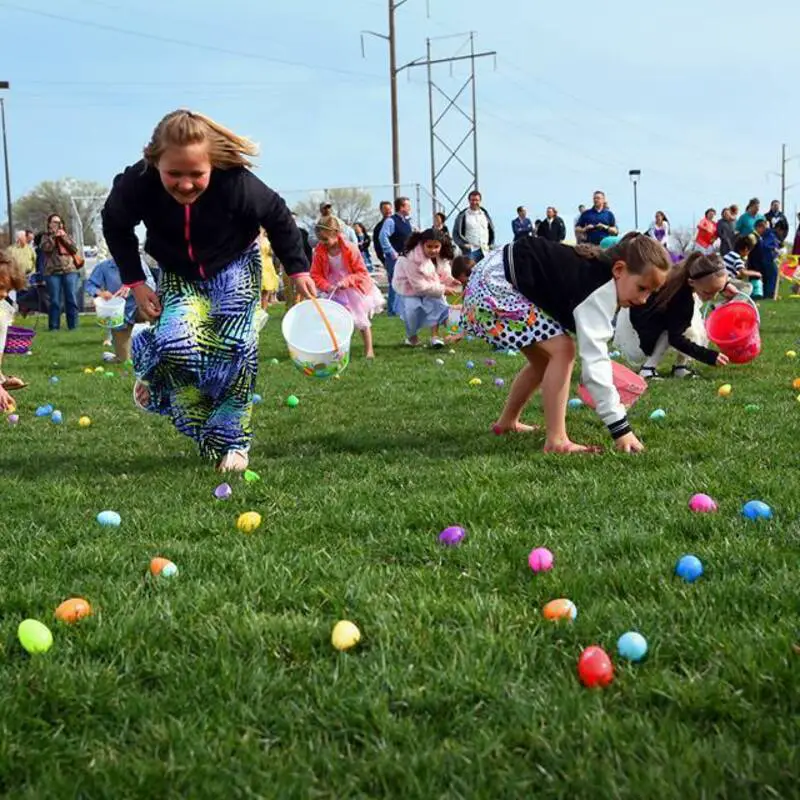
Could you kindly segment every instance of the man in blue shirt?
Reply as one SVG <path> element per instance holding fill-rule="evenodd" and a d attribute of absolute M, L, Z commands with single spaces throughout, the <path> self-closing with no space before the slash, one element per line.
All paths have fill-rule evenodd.
<path fill-rule="evenodd" d="M 593 207 L 583 212 L 578 221 L 576 228 L 576 234 L 583 235 L 588 243 L 597 245 L 608 236 L 619 235 L 614 214 L 607 208 L 605 192 L 597 190 L 593 196 Z"/>
<path fill-rule="evenodd" d="M 405 252 L 405 245 L 413 230 L 411 218 L 411 203 L 409 197 L 397 197 L 394 203 L 395 213 L 386 219 L 380 230 L 379 239 L 385 260 L 384 262 L 389 284 L 387 311 L 387 316 L 396 316 L 397 312 L 395 306 L 395 292 L 392 286 L 395 265 L 398 257 Z"/>
<path fill-rule="evenodd" d="M 527 209 L 523 206 L 517 207 L 517 217 L 511 222 L 514 241 L 527 236 L 531 236 L 534 234 L 532 221 L 527 215 Z"/>

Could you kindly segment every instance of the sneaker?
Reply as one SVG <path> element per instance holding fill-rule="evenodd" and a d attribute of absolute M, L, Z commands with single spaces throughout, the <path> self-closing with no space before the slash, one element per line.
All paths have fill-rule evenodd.
<path fill-rule="evenodd" d="M 683 365 L 674 365 L 671 372 L 671 377 L 676 378 L 694 378 L 698 376 L 695 371 L 688 367 Z"/>
<path fill-rule="evenodd" d="M 435 349 L 440 349 L 445 346 L 445 342 L 440 338 L 436 337 L 437 338 L 431 338 L 431 347 Z"/>
<path fill-rule="evenodd" d="M 638 375 L 648 381 L 653 380 L 661 380 L 662 378 L 654 367 L 642 367 L 639 372 Z"/>
<path fill-rule="evenodd" d="M 404 342 L 404 346 L 413 348 L 417 346 L 418 342 L 413 342 L 408 338 L 406 338 Z"/>

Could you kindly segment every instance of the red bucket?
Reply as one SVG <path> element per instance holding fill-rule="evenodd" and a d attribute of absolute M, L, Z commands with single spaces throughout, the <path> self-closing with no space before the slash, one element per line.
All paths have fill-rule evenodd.
<path fill-rule="evenodd" d="M 639 375 L 618 362 L 612 362 L 613 382 L 619 394 L 621 401 L 626 408 L 631 408 L 647 389 L 647 382 Z M 584 404 L 594 409 L 596 404 L 586 387 L 581 384 L 578 389 L 579 395 Z"/>
<path fill-rule="evenodd" d="M 760 354 L 761 348 L 759 325 L 759 313 L 754 303 L 748 297 L 744 303 L 743 299 L 733 300 L 714 309 L 706 320 L 706 329 L 709 337 L 733 363 L 742 364 L 750 362 Z"/>

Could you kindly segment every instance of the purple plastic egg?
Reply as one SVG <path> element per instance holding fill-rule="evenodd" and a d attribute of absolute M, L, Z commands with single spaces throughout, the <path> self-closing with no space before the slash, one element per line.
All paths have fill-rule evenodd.
<path fill-rule="evenodd" d="M 221 500 L 225 500 L 229 499 L 232 495 L 232 490 L 231 486 L 227 483 L 221 483 L 214 491 L 214 495 L 216 499 Z"/>
<path fill-rule="evenodd" d="M 496 364 L 496 360 L 492 358 L 487 358 L 485 361 L 486 366 L 491 367 L 495 366 Z"/>
<path fill-rule="evenodd" d="M 441 543 L 448 546 L 458 546 L 466 536 L 466 532 L 461 526 L 450 526 L 441 531 L 438 538 Z"/>
<path fill-rule="evenodd" d="M 494 385 L 497 387 L 504 387 L 505 383 L 503 379 L 501 378 L 496 378 L 494 381 Z"/>

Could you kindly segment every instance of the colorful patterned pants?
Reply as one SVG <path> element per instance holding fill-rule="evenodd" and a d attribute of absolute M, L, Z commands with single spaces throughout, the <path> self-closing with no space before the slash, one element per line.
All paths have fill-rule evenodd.
<path fill-rule="evenodd" d="M 257 374 L 257 337 L 254 327 L 254 318 L 260 295 L 261 263 L 257 246 L 253 246 L 209 281 L 189 281 L 165 270 L 160 287 L 162 314 L 155 325 L 138 333 L 133 340 L 133 361 L 137 377 L 149 384 L 151 395 L 148 410 L 170 416 L 177 430 L 195 440 L 203 457 L 217 459 L 230 450 L 249 449 L 251 438 L 252 397 Z"/>

